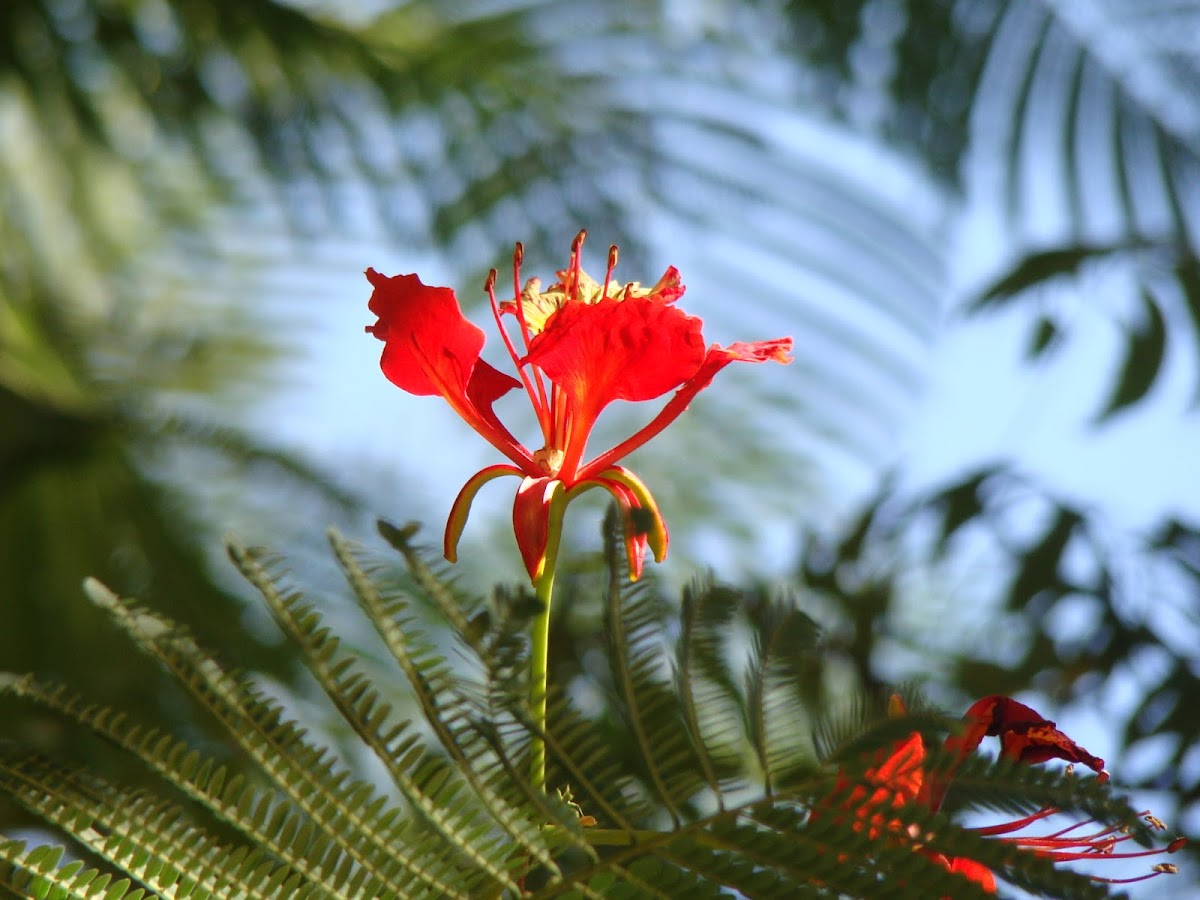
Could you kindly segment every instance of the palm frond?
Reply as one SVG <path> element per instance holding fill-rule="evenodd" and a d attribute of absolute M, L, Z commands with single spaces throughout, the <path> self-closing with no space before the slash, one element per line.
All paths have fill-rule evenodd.
<path fill-rule="evenodd" d="M 35 756 L 24 755 L 19 759 L 0 761 L 4 790 L 22 805 L 48 823 L 71 833 L 86 849 L 140 881 L 155 884 L 157 890 L 171 896 L 195 890 L 214 897 L 271 900 L 307 895 L 311 885 L 299 894 L 300 872 L 248 846 L 229 846 L 189 821 L 180 808 L 146 796 L 131 795 L 77 769 L 67 769 Z"/>
<path fill-rule="evenodd" d="M 28 676 L 18 679 L 5 679 L 2 690 L 83 726 L 97 736 L 124 750 L 180 793 L 229 828 L 242 833 L 248 841 L 296 871 L 309 875 L 327 890 L 335 890 L 336 884 L 328 880 L 328 874 L 337 870 L 342 855 L 335 842 L 324 840 L 321 835 L 305 839 L 296 824 L 298 814 L 276 795 L 265 793 L 240 774 L 232 774 L 228 765 L 219 765 L 158 728 L 144 728 L 132 723 L 126 715 L 105 707 L 90 704 L 63 686 L 43 684 Z"/>
<path fill-rule="evenodd" d="M 1200 171 L 1200 111 L 1192 88 L 1200 74 L 1200 54 L 1172 37 L 1193 28 L 1200 9 L 1194 1 L 1161 5 L 1130 2 L 1062 4 L 1048 0 L 993 0 L 962 5 L 946 0 L 906 10 L 903 16 L 872 14 L 868 4 L 789 3 L 798 54 L 828 78 L 814 79 L 812 97 L 834 113 L 853 120 L 865 101 L 878 114 L 860 125 L 917 155 L 936 178 L 962 187 L 979 202 L 996 202 L 1019 237 L 1015 257 L 992 283 L 975 292 L 974 307 L 986 307 L 1019 294 L 1041 312 L 1037 327 L 1053 326 L 1056 338 L 1065 333 L 1074 314 L 1039 288 L 1080 268 L 1132 276 L 1141 298 L 1114 312 L 1127 344 L 1118 377 L 1098 418 L 1103 419 L 1142 399 L 1158 375 L 1166 337 L 1153 326 L 1164 319 L 1189 328 L 1193 355 L 1200 345 L 1199 302 L 1190 274 L 1200 258 L 1200 226 L 1193 188 Z M 1048 221 L 1054 223 L 1055 238 L 1019 239 L 1023 232 L 1046 233 Z M 860 65 L 869 54 L 883 64 L 876 69 Z M 1060 344 L 1036 339 L 1036 351 Z"/>
<path fill-rule="evenodd" d="M 664 663 L 666 649 L 662 643 L 663 610 L 658 598 L 642 583 L 630 583 L 621 571 L 627 564 L 623 546 L 622 526 L 617 509 L 610 507 L 604 522 L 606 560 L 610 574 L 604 619 L 609 641 L 609 673 L 625 726 L 631 731 L 636 757 L 646 765 L 644 780 L 661 806 L 676 824 L 680 821 L 680 805 L 701 787 L 699 767 Z"/>
<path fill-rule="evenodd" d="M 763 771 L 767 792 L 814 764 L 810 713 L 819 695 L 821 671 L 818 644 L 820 630 L 814 620 L 791 603 L 769 601 L 758 605 L 758 627 L 754 633 L 746 689 L 750 735 Z"/>
<path fill-rule="evenodd" d="M 733 788 L 742 773 L 742 756 L 745 733 L 745 700 L 737 683 L 730 676 L 727 655 L 730 651 L 728 630 L 735 620 L 738 598 L 710 583 L 687 587 L 684 592 L 681 607 L 681 629 L 676 658 L 676 688 L 680 696 L 681 710 L 696 751 L 699 766 L 709 790 L 720 804 L 724 792 Z"/>

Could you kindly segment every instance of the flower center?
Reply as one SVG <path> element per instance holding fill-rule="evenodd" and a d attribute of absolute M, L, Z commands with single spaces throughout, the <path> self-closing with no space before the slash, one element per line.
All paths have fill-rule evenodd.
<path fill-rule="evenodd" d="M 548 476 L 556 476 L 559 472 L 565 457 L 565 452 L 557 448 L 543 447 L 532 454 L 534 463 Z"/>
<path fill-rule="evenodd" d="M 582 270 L 581 249 L 587 231 L 580 231 L 572 245 L 572 257 L 568 268 L 556 273 L 558 280 L 543 292 L 541 279 L 530 278 L 511 303 L 506 303 L 501 307 L 505 311 L 514 311 L 519 303 L 524 326 L 531 336 L 542 332 L 548 320 L 557 310 L 570 303 L 593 305 L 608 299 L 621 300 L 652 295 L 661 285 L 646 289 L 638 282 L 621 284 L 612 279 L 612 275 L 618 259 L 618 251 L 616 245 L 610 246 L 604 284 L 598 282 Z M 519 282 L 520 251 L 514 259 L 514 284 Z"/>

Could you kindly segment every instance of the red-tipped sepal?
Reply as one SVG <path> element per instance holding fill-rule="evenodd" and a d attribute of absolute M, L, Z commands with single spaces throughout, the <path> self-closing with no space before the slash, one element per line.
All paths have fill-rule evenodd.
<path fill-rule="evenodd" d="M 525 477 L 518 489 L 513 508 L 514 531 L 523 562 L 532 582 L 537 583 L 545 573 L 547 560 L 556 558 L 561 535 L 563 518 L 567 503 L 567 492 L 561 480 L 548 477 Z"/>
<path fill-rule="evenodd" d="M 524 473 L 515 467 L 504 464 L 498 464 L 484 468 L 471 477 L 462 488 L 454 501 L 448 518 L 444 536 L 444 557 L 451 563 L 457 562 L 457 546 L 466 523 L 473 500 L 482 486 L 492 480 L 505 475 L 515 475 L 522 478 Z"/>

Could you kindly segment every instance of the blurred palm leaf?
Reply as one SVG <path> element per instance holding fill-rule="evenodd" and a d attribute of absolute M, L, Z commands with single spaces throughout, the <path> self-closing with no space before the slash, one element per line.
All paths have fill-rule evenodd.
<path fill-rule="evenodd" d="M 263 385 L 296 314 L 253 299 L 306 290 L 319 263 L 302 264 L 283 286 L 266 273 L 295 252 L 289 235 L 315 236 L 334 227 L 343 241 L 385 233 L 414 247 L 444 247 L 467 272 L 493 263 L 498 245 L 525 239 L 532 265 L 559 258 L 579 224 L 627 245 L 624 266 L 631 270 L 666 233 L 717 227 L 727 240 L 713 255 L 727 272 L 721 340 L 746 338 L 745 311 L 754 306 L 783 315 L 840 354 L 883 364 L 861 384 L 823 379 L 819 365 L 805 367 L 809 390 L 773 398 L 779 406 L 825 422 L 826 442 L 856 451 L 879 434 L 835 428 L 840 410 L 865 397 L 884 415 L 870 382 L 888 383 L 907 366 L 891 347 L 900 333 L 901 358 L 928 335 L 941 257 L 892 201 L 881 201 L 815 152 L 798 153 L 766 128 L 783 109 L 754 79 L 727 76 L 757 70 L 760 45 L 683 39 L 660 3 L 406 3 L 368 20 L 346 21 L 271 2 L 228 3 L 13 0 L 0 10 L 0 415 L 0 519 L 6 536 L 4 666 L 45 670 L 68 680 L 87 675 L 97 658 L 124 659 L 107 649 L 110 635 L 80 618 L 74 644 L 46 648 L 39 637 L 47 622 L 76 621 L 78 580 L 96 573 L 123 591 L 169 594 L 171 611 L 189 610 L 201 633 L 221 631 L 241 616 L 236 600 L 213 579 L 194 541 L 203 528 L 169 484 L 195 478 L 197 450 L 272 467 L 344 506 L 353 499 L 318 473 L 233 428 L 212 426 Z M 759 440 L 755 408 L 714 405 L 705 430 L 711 483 L 735 461 L 746 476 L 780 470 L 780 450 Z M 879 337 L 762 274 L 784 264 L 818 286 L 842 284 L 845 302 L 875 309 L 895 330 Z M 113 693 L 137 687 L 148 707 L 174 703 L 134 669 L 112 668 Z M 182 443 L 191 450 L 165 465 L 163 452 Z M 695 203 L 697 190 L 718 190 L 710 204 Z"/>
<path fill-rule="evenodd" d="M 797 52 L 817 68 L 810 95 L 835 113 L 915 153 L 936 178 L 986 202 L 998 201 L 1017 234 L 1054 232 L 1052 238 L 1025 238 L 1016 261 L 976 297 L 975 308 L 987 307 L 1019 294 L 1035 296 L 1041 307 L 1047 295 L 1034 289 L 1100 259 L 1117 273 L 1132 277 L 1137 289 L 1111 312 L 1126 334 L 1124 358 L 1101 419 L 1143 399 L 1159 375 L 1168 334 L 1155 323 L 1171 322 L 1170 334 L 1190 332 L 1193 355 L 1200 346 L 1200 292 L 1195 275 L 1200 259 L 1195 184 L 1200 172 L 1200 106 L 1194 88 L 1200 77 L 1200 47 L 1194 39 L 1200 3 L 1114 0 L 1066 4 L 1043 0 L 941 0 L 925 3 L 877 2 L 866 3 L 790 2 Z M 1045 336 L 1065 334 L 1071 314 L 1052 305 L 1053 312 L 1034 319 L 1036 351 L 1055 346 Z"/>
<path fill-rule="evenodd" d="M 491 266 L 515 237 L 526 241 L 531 272 L 561 266 L 566 237 L 584 223 L 602 240 L 623 241 L 627 277 L 644 277 L 692 249 L 696 265 L 684 272 L 701 306 L 716 309 L 714 338 L 726 340 L 798 331 L 806 348 L 787 387 L 760 403 L 706 402 L 693 425 L 712 452 L 694 460 L 706 485 L 736 464 L 747 482 L 765 480 L 797 455 L 847 454 L 859 466 L 886 453 L 899 414 L 917 390 L 922 353 L 938 319 L 943 263 L 934 226 L 917 226 L 907 200 L 870 189 L 862 174 L 802 139 L 812 128 L 763 74 L 768 66 L 787 68 L 784 59 L 764 60 L 764 23 L 713 39 L 700 12 L 679 19 L 664 3 L 403 3 L 371 19 L 345 20 L 263 1 L 245 4 L 19 2 L 6 6 L 0 74 L 43 179 L 14 179 L 11 204 L 22 210 L 52 209 L 86 262 L 110 287 L 102 315 L 162 295 L 165 279 L 186 299 L 199 300 L 196 286 L 245 297 L 247 272 L 288 258 L 287 234 L 338 231 L 326 245 L 340 254 L 356 239 L 354 266 L 373 261 L 361 246 L 385 233 L 411 247 L 443 247 L 467 273 Z M 691 489 L 672 505 L 690 517 L 738 507 L 734 525 L 752 522 L 763 503 L 795 505 L 795 490 L 812 484 L 801 471 L 788 494 L 760 488 L 737 500 Z M 188 237 L 222 223 L 205 210 L 218 197 L 233 201 L 233 227 L 246 255 L 230 273 L 220 244 Z M 29 216 L 15 224 L 29 239 L 24 266 L 63 269 L 52 236 Z M 145 230 L 171 223 L 153 267 L 143 246 L 112 222 L 113 194 Z M 784 438 L 765 442 L 756 423 L 767 414 L 804 425 L 774 430 Z M 648 464 L 674 466 L 684 435 Z M 94 284 L 90 279 L 71 293 L 76 300 Z"/>

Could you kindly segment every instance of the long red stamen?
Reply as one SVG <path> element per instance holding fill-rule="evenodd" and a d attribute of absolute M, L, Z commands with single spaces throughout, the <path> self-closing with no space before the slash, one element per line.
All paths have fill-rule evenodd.
<path fill-rule="evenodd" d="M 1174 853 L 1186 845 L 1186 838 L 1177 838 L 1165 847 L 1125 851 L 1117 851 L 1117 845 L 1133 839 L 1133 835 L 1121 826 L 1110 826 L 1086 835 L 1072 834 L 1091 824 L 1102 824 L 1091 818 L 1070 825 L 1051 834 L 1042 836 L 1006 836 L 999 839 L 1058 862 L 1072 862 L 1102 858 L 1106 860 L 1131 859 Z M 1089 879 L 1099 883 L 1114 884 L 1129 884 L 1143 881 L 1161 874 L 1175 874 L 1178 867 L 1168 863 L 1161 863 L 1152 867 L 1151 872 L 1126 878 L 1114 878 L 1087 873 Z M 1048 808 L 1012 823 L 973 830 L 986 835 L 1006 835 L 1058 810 Z M 1150 827 L 1161 830 L 1165 827 L 1161 821 L 1147 811 L 1140 814 Z"/>
<path fill-rule="evenodd" d="M 513 305 L 527 354 L 532 340 L 532 336 L 526 320 L 520 281 L 520 268 L 523 262 L 524 249 L 522 242 L 516 242 L 513 254 L 513 285 L 514 293 Z M 547 397 L 541 371 L 534 366 L 532 380 L 537 390 L 537 399 L 534 403 L 535 408 L 539 410 L 548 408 Z M 543 424 L 542 429 L 544 438 L 548 438 L 547 428 Z M 539 422 L 541 418 L 539 411 Z"/>
<path fill-rule="evenodd" d="M 523 262 L 523 244 L 520 242 L 516 242 L 513 255 L 513 278 L 514 300 L 516 303 L 516 313 L 518 320 L 521 324 L 523 330 L 525 330 L 524 312 L 519 302 L 521 295 L 520 272 L 520 268 Z"/>
<path fill-rule="evenodd" d="M 545 401 L 544 391 L 539 380 L 536 385 L 532 382 L 516 351 L 513 343 L 502 321 L 499 304 L 495 292 L 497 273 L 496 269 L 490 269 L 484 288 L 488 296 L 494 319 L 502 340 L 513 362 L 525 390 L 535 410 L 544 437 L 548 440 L 549 432 L 548 411 Z M 518 295 L 516 306 L 520 316 L 520 299 Z"/>
<path fill-rule="evenodd" d="M 981 827 L 972 829 L 985 836 L 991 836 L 1008 834 L 1021 829 L 1035 822 L 1058 813 L 1059 809 L 1051 807 L 1047 807 L 1022 819 L 990 826 Z"/>

